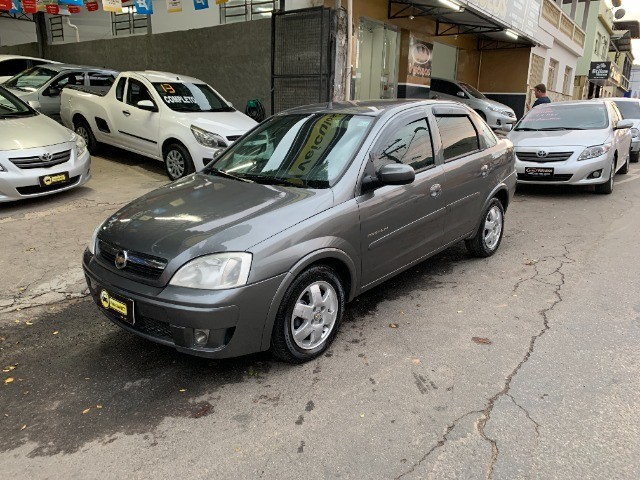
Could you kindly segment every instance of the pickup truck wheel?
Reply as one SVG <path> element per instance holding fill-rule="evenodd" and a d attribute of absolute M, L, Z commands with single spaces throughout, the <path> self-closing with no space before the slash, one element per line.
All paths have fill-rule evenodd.
<path fill-rule="evenodd" d="M 84 120 L 77 120 L 74 125 L 74 129 L 75 133 L 84 139 L 86 143 L 88 149 L 90 153 L 94 155 L 98 153 L 99 149 L 99 144 L 96 140 L 88 123 Z"/>
<path fill-rule="evenodd" d="M 480 225 L 474 237 L 470 239 L 465 240 L 465 244 L 468 250 L 473 256 L 480 257 L 488 257 L 494 254 L 500 245 L 504 229 L 504 209 L 501 202 L 497 198 L 493 198 L 484 211 Z"/>
<path fill-rule="evenodd" d="M 164 148 L 164 161 L 167 174 L 171 180 L 176 180 L 189 174 L 195 170 L 191 156 L 186 148 L 182 145 L 178 143 L 173 143 Z"/>
<path fill-rule="evenodd" d="M 271 351 L 274 356 L 286 362 L 299 364 L 313 359 L 321 355 L 329 346 L 336 336 L 343 313 L 345 302 L 344 288 L 338 275 L 329 266 L 317 265 L 311 267 L 299 275 L 288 289 L 279 307 L 272 335 Z"/>

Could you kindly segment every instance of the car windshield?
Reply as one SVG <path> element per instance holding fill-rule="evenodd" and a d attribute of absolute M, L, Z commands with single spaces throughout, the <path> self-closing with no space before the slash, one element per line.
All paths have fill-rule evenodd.
<path fill-rule="evenodd" d="M 606 108 L 603 104 L 591 103 L 586 102 L 581 104 L 544 104 L 536 107 L 529 111 L 518 124 L 514 130 L 518 131 L 584 130 L 593 130 L 606 128 L 608 125 L 608 117 Z"/>
<path fill-rule="evenodd" d="M 640 119 L 640 101 L 636 100 L 637 101 L 616 101 L 615 103 L 618 108 L 623 116 L 624 119 Z"/>
<path fill-rule="evenodd" d="M 231 112 L 236 110 L 227 104 L 211 87 L 205 84 L 164 82 L 162 83 L 153 83 L 154 87 L 167 106 L 174 111 L 183 112 Z"/>
<path fill-rule="evenodd" d="M 3 86 L 19 90 L 32 92 L 37 90 L 59 73 L 58 71 L 43 67 L 32 67 L 6 81 Z"/>
<path fill-rule="evenodd" d="M 486 97 L 480 92 L 476 89 L 470 85 L 463 82 L 460 82 L 460 84 L 470 96 L 480 99 L 486 99 Z"/>
<path fill-rule="evenodd" d="M 329 188 L 344 172 L 364 138 L 372 121 L 371 117 L 333 113 L 321 114 L 293 114 L 274 117 L 261 125 L 245 137 L 235 143 L 217 159 L 205 169 L 206 173 L 231 176 L 260 183 L 276 185 L 288 185 L 307 188 Z"/>
<path fill-rule="evenodd" d="M 37 113 L 23 102 L 0 86 L 0 119 L 4 119 L 25 116 L 35 115 Z"/>

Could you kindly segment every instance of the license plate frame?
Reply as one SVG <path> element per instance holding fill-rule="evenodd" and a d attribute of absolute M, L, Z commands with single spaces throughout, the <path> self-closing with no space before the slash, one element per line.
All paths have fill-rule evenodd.
<path fill-rule="evenodd" d="M 40 187 L 44 188 L 56 185 L 68 183 L 69 181 L 69 172 L 63 171 L 65 172 L 61 172 L 53 174 L 41 176 L 38 179 Z"/>
<path fill-rule="evenodd" d="M 552 177 L 554 174 L 554 167 L 525 167 L 525 174 L 536 177 Z"/>
<path fill-rule="evenodd" d="M 101 309 L 125 323 L 129 325 L 135 325 L 135 318 L 134 301 L 126 297 L 120 295 L 114 294 L 108 290 L 102 287 L 97 287 L 98 297 L 98 303 Z"/>

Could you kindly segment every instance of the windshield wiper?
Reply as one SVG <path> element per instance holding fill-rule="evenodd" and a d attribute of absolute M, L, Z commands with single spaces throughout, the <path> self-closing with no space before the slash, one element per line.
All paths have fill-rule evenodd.
<path fill-rule="evenodd" d="M 539 129 L 523 127 L 519 128 L 516 128 L 515 131 L 539 131 Z"/>
<path fill-rule="evenodd" d="M 248 183 L 253 183 L 251 180 L 244 178 L 228 173 L 224 171 L 213 167 L 208 169 L 207 173 L 211 173 L 222 177 L 231 179 Z"/>
<path fill-rule="evenodd" d="M 584 128 L 576 127 L 547 127 L 549 128 L 543 128 L 538 130 L 541 131 L 555 131 L 574 130 L 584 130 Z"/>
<path fill-rule="evenodd" d="M 267 175 L 245 173 L 247 174 L 243 174 L 243 178 L 247 178 L 254 181 L 258 183 L 265 184 L 280 185 L 289 186 L 300 187 L 301 185 L 294 181 L 281 178 L 274 177 Z"/>

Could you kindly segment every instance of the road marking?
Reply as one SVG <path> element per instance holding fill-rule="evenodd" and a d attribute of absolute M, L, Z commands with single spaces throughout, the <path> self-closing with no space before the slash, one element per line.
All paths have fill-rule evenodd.
<path fill-rule="evenodd" d="M 623 180 L 618 181 L 614 182 L 619 185 L 622 184 L 640 179 L 640 174 L 638 173 L 631 173 L 631 172 L 626 175 L 626 177 L 628 177 Z"/>

